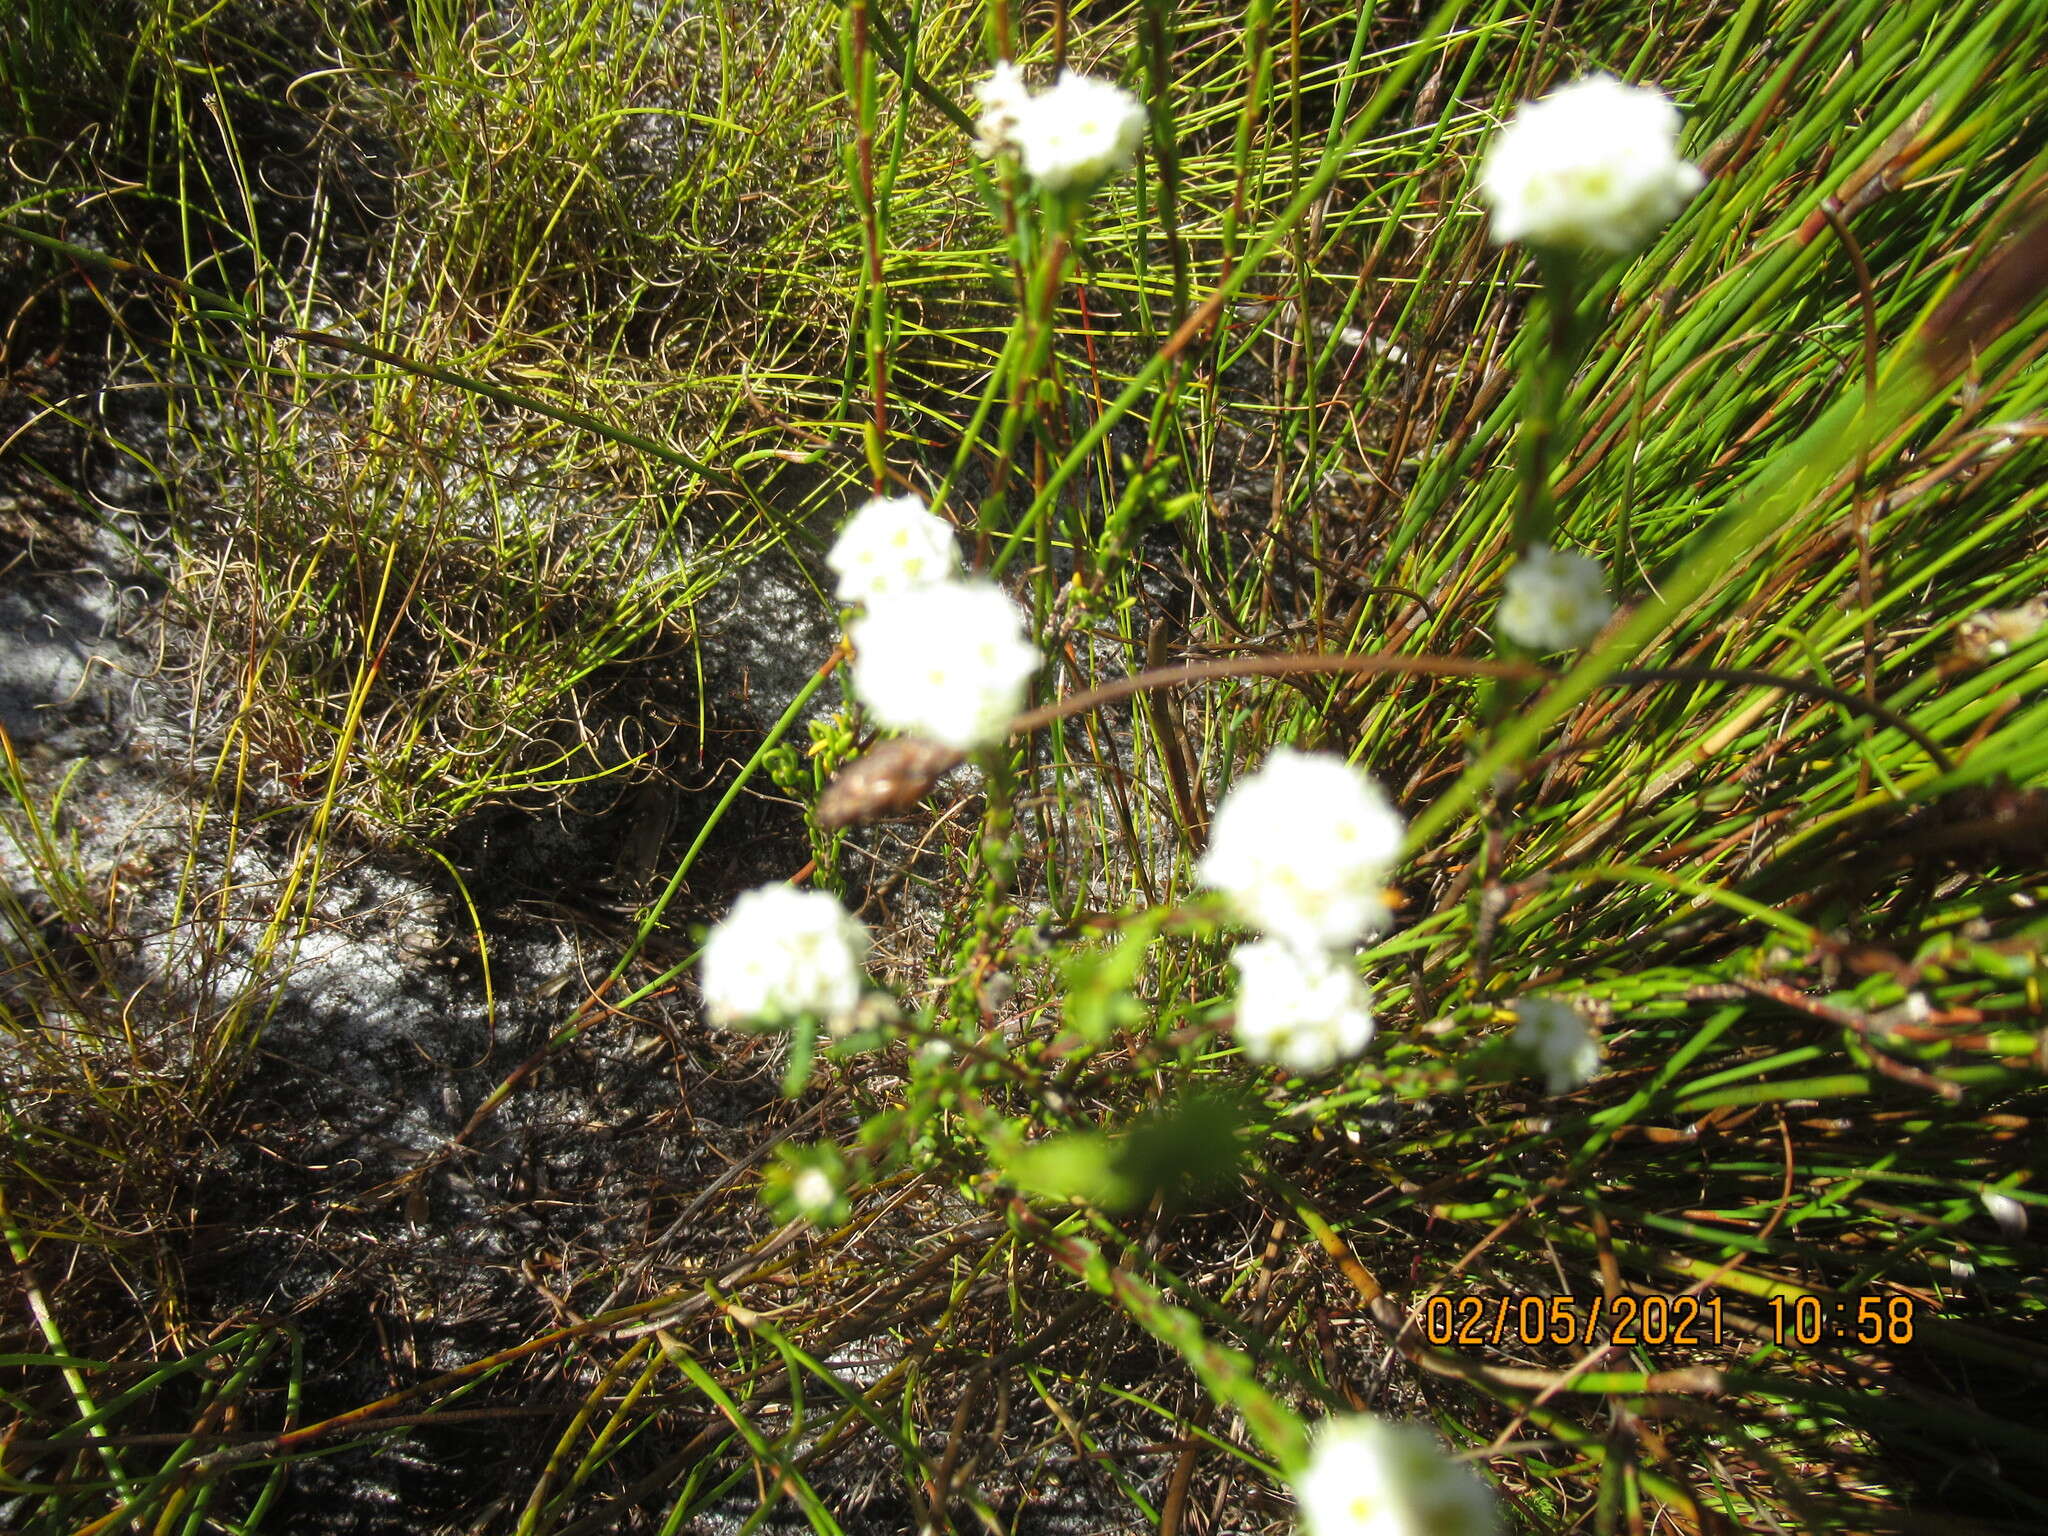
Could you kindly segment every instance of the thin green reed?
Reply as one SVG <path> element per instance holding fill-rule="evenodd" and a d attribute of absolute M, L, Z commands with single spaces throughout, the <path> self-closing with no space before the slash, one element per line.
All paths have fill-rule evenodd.
<path fill-rule="evenodd" d="M 850 150 L 848 170 L 862 227 L 866 272 L 866 306 L 863 335 L 871 413 L 863 428 L 863 444 L 874 489 L 880 493 L 887 483 L 888 403 L 888 303 L 883 256 L 885 220 L 876 185 L 875 144 L 878 115 L 878 75 L 876 55 L 869 34 L 869 0 L 848 0 L 845 29 L 842 34 L 842 71 L 853 99 L 856 119 L 855 143 Z"/>
<path fill-rule="evenodd" d="M 1191 296 L 1190 260 L 1181 226 L 1182 173 L 1176 137 L 1176 121 L 1172 106 L 1172 43 L 1176 0 L 1146 0 L 1144 11 L 1144 39 L 1143 60 L 1150 125 L 1150 164 L 1156 168 L 1158 195 L 1144 201 L 1166 243 L 1172 279 L 1171 331 L 1186 319 Z M 1151 317 L 1149 284 L 1140 284 L 1148 325 Z M 1140 262 L 1143 258 L 1144 244 L 1142 238 L 1134 247 Z"/>
<path fill-rule="evenodd" d="M 1236 262 L 1240 223 L 1244 220 L 1246 195 L 1252 183 L 1254 143 L 1273 75 L 1270 39 L 1274 0 L 1252 0 L 1246 21 L 1242 74 L 1247 86 L 1234 129 L 1230 160 L 1231 190 L 1223 210 L 1219 239 L 1219 281 L 1229 282 Z M 1211 339 L 1203 415 L 1204 421 L 1214 421 L 1231 357 L 1232 329 L 1219 311 Z"/>
<path fill-rule="evenodd" d="M 998 426 L 996 457 L 989 490 L 981 504 L 978 527 L 986 538 L 1007 531 L 1006 553 L 1025 530 L 1004 530 L 1007 486 L 1028 428 L 1046 429 L 1052 420 L 1053 380 L 1048 374 L 1059 332 L 1058 300 L 1076 228 L 1087 207 L 1085 196 L 1037 189 L 1031 209 L 1019 217 L 1020 230 L 1037 220 L 1036 242 L 1019 240 L 1023 247 L 1036 246 L 1036 264 L 1028 270 L 1025 286 L 1026 305 L 1014 324 L 1019 340 L 1004 350 L 1011 363 L 1004 411 Z M 1029 526 L 1034 554 L 1034 621 L 1043 633 L 1051 608 L 1050 524 L 1042 520 Z M 1020 267 L 1027 261 L 1020 249 Z"/>
<path fill-rule="evenodd" d="M 1273 68 L 1271 40 L 1274 0 L 1252 0 L 1246 23 L 1244 73 L 1248 87 L 1236 123 L 1231 154 L 1232 192 L 1224 210 L 1220 234 L 1220 278 L 1228 279 L 1236 259 L 1239 227 L 1244 215 L 1245 201 L 1253 176 L 1254 143 L 1271 87 Z"/>

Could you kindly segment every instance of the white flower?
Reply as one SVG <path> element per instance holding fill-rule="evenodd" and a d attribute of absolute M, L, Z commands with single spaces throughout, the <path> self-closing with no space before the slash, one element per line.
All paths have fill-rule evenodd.
<path fill-rule="evenodd" d="M 977 154 L 986 158 L 1000 151 L 1015 148 L 1012 135 L 1030 97 L 1021 69 L 1005 59 L 997 64 L 990 78 L 976 85 L 972 92 L 983 110 L 977 122 L 978 137 L 974 147 Z"/>
<path fill-rule="evenodd" d="M 880 723 L 965 751 L 1002 741 L 1041 659 L 1026 637 L 1024 614 L 996 586 L 982 580 L 921 587 L 892 596 L 849 628 L 857 653 L 852 672 L 856 691 Z"/>
<path fill-rule="evenodd" d="M 1260 770 L 1235 784 L 1219 808 L 1197 874 L 1203 883 L 1227 896 L 1239 916 L 1268 935 L 1303 949 L 1348 945 L 1389 919 L 1383 884 L 1401 843 L 1402 821 L 1377 785 L 1361 771 L 1333 755 L 1303 753 L 1281 747 Z"/>
<path fill-rule="evenodd" d="M 1601 1053 L 1598 1040 L 1583 1017 L 1568 1004 L 1552 998 L 1530 997 L 1516 1000 L 1513 1007 L 1518 1021 L 1511 1037 L 1512 1045 L 1531 1059 L 1546 1074 L 1546 1091 L 1553 1096 L 1571 1091 L 1592 1079 L 1598 1073 Z"/>
<path fill-rule="evenodd" d="M 1363 1052 L 1375 1032 L 1368 993 L 1346 957 L 1319 950 L 1304 951 L 1276 941 L 1263 940 L 1237 947 L 1231 959 L 1241 978 L 1234 1033 L 1248 1059 L 1278 1063 L 1298 1073 L 1317 1074 Z"/>
<path fill-rule="evenodd" d="M 1496 1536 L 1499 1526 L 1491 1494 L 1476 1475 L 1447 1457 L 1434 1435 L 1418 1424 L 1389 1422 L 1367 1415 L 1350 1415 L 1323 1420 L 1312 1432 L 1309 1463 L 1292 1483 L 1306 1536 Z"/>
<path fill-rule="evenodd" d="M 1071 187 L 1090 188 L 1129 165 L 1146 132 L 1146 115 L 1141 103 L 1114 83 L 1064 70 L 1055 87 L 1024 100 L 1007 130 L 1007 138 L 1017 151 L 1026 172 L 1043 187 L 1056 191 Z"/>
<path fill-rule="evenodd" d="M 1677 213 L 1703 180 L 1698 168 L 1678 158 L 1679 113 L 1671 100 L 1653 87 L 1631 87 L 1605 74 L 1595 74 L 1522 106 L 1488 151 L 1480 170 L 1479 191 L 1492 208 L 1491 234 L 1497 244 L 1519 239 L 1543 246 L 1626 254 L 1639 249 Z"/>
<path fill-rule="evenodd" d="M 1604 571 L 1597 562 L 1583 555 L 1535 544 L 1507 574 L 1497 616 L 1500 629 L 1514 642 L 1539 653 L 1578 648 L 1598 634 L 1614 611 L 1606 592 Z"/>
<path fill-rule="evenodd" d="M 817 1015 L 831 1026 L 851 1019 L 860 1003 L 864 984 L 862 968 L 869 950 L 869 931 L 829 894 L 776 883 L 744 893 L 708 937 L 701 958 L 700 983 L 710 1017 L 717 1023 L 778 1023 L 803 1014 Z"/>
<path fill-rule="evenodd" d="M 797 1212 L 808 1219 L 825 1218 L 834 1208 L 838 1200 L 839 1192 L 830 1174 L 822 1167 L 808 1166 L 795 1173 L 790 1182 L 790 1198 Z"/>
<path fill-rule="evenodd" d="M 953 579 L 960 568 L 953 529 L 945 520 L 928 511 L 921 497 L 913 494 L 898 497 L 870 499 L 852 514 L 825 559 L 829 567 L 838 574 L 837 594 L 844 603 L 872 603 L 880 597 Z"/>

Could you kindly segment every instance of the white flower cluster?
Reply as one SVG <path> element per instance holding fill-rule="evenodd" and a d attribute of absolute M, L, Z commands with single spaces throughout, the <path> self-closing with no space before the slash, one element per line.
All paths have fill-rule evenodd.
<path fill-rule="evenodd" d="M 1232 959 L 1241 976 L 1236 1028 L 1245 1055 L 1303 1072 L 1321 1072 L 1363 1051 L 1373 1033 L 1370 999 L 1344 952 L 1389 918 L 1383 887 L 1402 840 L 1402 821 L 1375 782 L 1338 757 L 1280 748 L 1260 770 L 1235 785 L 1216 815 L 1198 875 L 1204 884 L 1223 893 L 1238 916 L 1267 935 L 1264 941 L 1239 947 Z"/>
<path fill-rule="evenodd" d="M 1679 211 L 1702 183 L 1701 172 L 1678 155 L 1679 114 L 1671 100 L 1653 87 L 1631 87 L 1606 74 L 1595 74 L 1522 106 L 1494 142 L 1480 169 L 1479 190 L 1492 209 L 1491 234 L 1496 243 L 1521 240 L 1558 249 L 1626 254 L 1638 250 Z"/>
<path fill-rule="evenodd" d="M 838 576 L 836 591 L 842 602 L 873 604 L 878 598 L 953 579 L 959 565 L 953 530 L 949 523 L 930 512 L 920 496 L 912 494 L 891 498 L 873 498 L 854 512 L 825 558 L 827 564 Z"/>
<path fill-rule="evenodd" d="M 864 990 L 863 967 L 870 948 L 869 931 L 829 894 L 776 883 L 745 892 L 707 938 L 700 962 L 700 983 L 709 1017 L 718 1024 L 775 1025 L 803 1015 L 816 1016 L 836 1033 L 852 1022 Z"/>
<path fill-rule="evenodd" d="M 1546 1075 L 1546 1092 L 1553 1096 L 1567 1093 L 1591 1080 L 1598 1073 L 1601 1054 L 1598 1040 L 1585 1019 L 1568 1004 L 1553 998 L 1534 997 L 1517 999 L 1513 1006 L 1517 1021 L 1510 1043 Z"/>
<path fill-rule="evenodd" d="M 1312 1434 L 1310 1461 L 1292 1483 L 1306 1536 L 1497 1536 L 1499 1525 L 1491 1494 L 1474 1474 L 1447 1458 L 1433 1434 L 1418 1424 L 1388 1422 L 1367 1415 L 1349 1415 L 1323 1421 Z"/>
<path fill-rule="evenodd" d="M 1007 59 L 998 63 L 990 77 L 973 87 L 973 94 L 982 111 L 976 123 L 978 136 L 974 148 L 979 157 L 988 158 L 1014 146 L 1013 136 L 1031 95 L 1020 68 Z"/>
<path fill-rule="evenodd" d="M 1302 950 L 1351 944 L 1388 920 L 1383 883 L 1400 846 L 1403 823 L 1376 783 L 1335 755 L 1306 753 L 1285 747 L 1275 750 L 1261 769 L 1235 784 L 1217 812 L 1198 872 L 1203 883 L 1227 895 L 1239 916 L 1271 937 Z"/>
<path fill-rule="evenodd" d="M 1510 639 L 1534 652 L 1544 653 L 1581 647 L 1598 634 L 1613 613 L 1602 567 L 1587 556 L 1534 544 L 1508 573 L 1497 615 L 1501 631 Z"/>
<path fill-rule="evenodd" d="M 854 688 L 878 722 L 965 752 L 1001 741 L 1041 661 L 1028 638 L 1023 613 L 991 582 L 960 579 L 960 563 L 952 529 L 915 495 L 872 499 L 854 513 L 827 555 L 842 600 L 866 604 L 867 613 L 848 627 L 856 652 L 853 670 Z"/>
<path fill-rule="evenodd" d="M 1247 1056 L 1305 1074 L 1321 1073 L 1364 1051 L 1375 1033 L 1369 994 L 1348 961 L 1323 950 L 1303 951 L 1273 940 L 1261 940 L 1237 947 L 1230 958 L 1241 979 L 1234 1034 Z"/>
<path fill-rule="evenodd" d="M 1016 154 L 1029 177 L 1048 190 L 1090 189 L 1129 165 L 1144 138 L 1147 118 L 1141 103 L 1114 83 L 1064 69 L 1054 87 L 1034 95 L 1029 92 L 1018 67 L 1003 60 L 989 79 L 973 88 L 981 109 L 976 150 L 985 157 L 1003 150 Z"/>
<path fill-rule="evenodd" d="M 1039 664 L 1039 654 L 1025 636 L 1024 615 L 998 587 L 987 581 L 967 581 L 913 589 L 883 603 L 848 629 L 857 652 L 854 668 L 855 688 L 878 722 L 965 751 L 1001 742 Z"/>

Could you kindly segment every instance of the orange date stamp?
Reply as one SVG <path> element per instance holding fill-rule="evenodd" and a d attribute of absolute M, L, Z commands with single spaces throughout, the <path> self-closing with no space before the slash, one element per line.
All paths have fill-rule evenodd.
<path fill-rule="evenodd" d="M 1597 1296 L 1583 1303 L 1567 1296 L 1463 1294 L 1431 1296 L 1424 1301 L 1418 1322 L 1424 1339 L 1433 1346 L 1466 1348 L 1507 1345 L 1576 1347 L 1609 1342 L 1618 1345 L 1713 1345 L 1723 1341 L 1723 1321 L 1719 1297 L 1644 1295 Z"/>
<path fill-rule="evenodd" d="M 1436 1347 L 1561 1346 L 1712 1346 L 1724 1343 L 1726 1328 L 1720 1296 L 1626 1294 L 1580 1300 L 1566 1296 L 1467 1293 L 1433 1295 L 1424 1300 L 1415 1323 L 1425 1341 Z M 1802 1292 L 1770 1296 L 1763 1320 L 1767 1335 L 1775 1344 L 1802 1346 L 1902 1346 L 1914 1343 L 1919 1313 L 1917 1302 L 1905 1295 L 1826 1296 Z"/>

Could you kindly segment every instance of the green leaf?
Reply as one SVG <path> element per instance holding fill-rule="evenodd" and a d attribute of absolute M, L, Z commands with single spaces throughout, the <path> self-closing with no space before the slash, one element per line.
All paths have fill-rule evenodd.
<path fill-rule="evenodd" d="M 1141 1202 L 1142 1188 L 1119 1168 L 1119 1149 L 1109 1136 L 1099 1132 L 1075 1132 L 1055 1135 L 996 1155 L 1003 1177 L 1020 1191 L 1052 1199 L 1077 1201 L 1111 1211 L 1130 1209 Z"/>
<path fill-rule="evenodd" d="M 1068 1028 L 1091 1046 L 1101 1046 L 1120 1031 L 1140 1028 L 1147 1020 L 1150 1011 L 1136 991 L 1149 948 L 1166 914 L 1150 911 L 1128 924 L 1115 946 L 1106 950 L 1076 950 L 1065 963 L 1066 999 L 1064 1018 Z"/>

